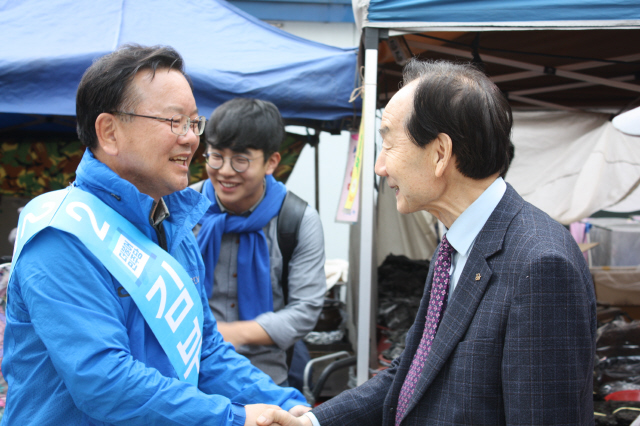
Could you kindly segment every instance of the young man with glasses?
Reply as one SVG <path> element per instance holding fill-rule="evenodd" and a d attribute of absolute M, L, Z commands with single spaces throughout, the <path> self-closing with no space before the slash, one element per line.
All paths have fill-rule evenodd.
<path fill-rule="evenodd" d="M 254 425 L 258 414 L 272 403 L 298 414 L 306 409 L 303 395 L 292 389 L 282 389 L 224 341 L 208 308 L 203 286 L 205 267 L 191 230 L 210 204 L 203 196 L 187 188 L 188 169 L 204 129 L 180 55 L 169 47 L 126 46 L 96 61 L 84 74 L 77 93 L 78 135 L 87 148 L 70 187 L 35 198 L 23 211 L 18 230 L 8 294 L 7 321 L 2 369 L 9 385 L 7 404 L 1 424 L 32 425 L 54 424 L 77 425 L 99 424 L 142 425 Z"/>
<path fill-rule="evenodd" d="M 323 305 L 326 282 L 324 270 L 324 241 L 321 223 L 317 211 L 302 202 L 302 214 L 295 247 L 289 261 L 283 261 L 286 251 L 279 245 L 279 217 L 295 208 L 284 199 L 292 196 L 272 175 L 280 161 L 279 147 L 284 137 L 284 128 L 278 108 L 268 101 L 238 98 L 226 102 L 215 110 L 207 124 L 205 132 L 207 147 L 207 171 L 210 179 L 199 185 L 199 189 L 212 203 L 200 222 L 197 238 L 206 266 L 205 284 L 211 309 L 218 322 L 218 327 L 224 338 L 278 384 L 287 385 L 288 364 L 286 351 L 314 328 Z"/>

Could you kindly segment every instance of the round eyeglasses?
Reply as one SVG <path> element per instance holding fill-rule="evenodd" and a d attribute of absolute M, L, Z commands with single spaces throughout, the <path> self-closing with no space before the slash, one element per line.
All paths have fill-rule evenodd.
<path fill-rule="evenodd" d="M 231 167 L 235 172 L 239 173 L 243 173 L 249 168 L 251 161 L 254 161 L 255 159 L 250 159 L 245 156 L 237 154 L 230 157 L 225 157 L 217 153 L 213 152 L 214 153 L 206 153 L 202 155 L 206 158 L 207 165 L 213 169 L 218 170 L 222 168 L 224 164 L 225 158 L 230 158 Z"/>
<path fill-rule="evenodd" d="M 153 119 L 170 122 L 171 124 L 171 132 L 177 135 L 182 136 L 187 135 L 189 127 L 191 127 L 195 135 L 200 136 L 204 131 L 206 122 L 206 118 L 203 116 L 198 116 L 197 118 L 193 119 L 186 115 L 180 114 L 175 115 L 170 118 L 166 118 L 143 115 L 119 111 L 109 112 L 112 114 L 119 114 Z"/>

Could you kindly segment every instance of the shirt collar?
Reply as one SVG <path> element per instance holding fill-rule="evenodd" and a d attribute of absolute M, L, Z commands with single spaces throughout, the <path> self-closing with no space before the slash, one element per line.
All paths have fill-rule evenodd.
<path fill-rule="evenodd" d="M 261 196 L 259 200 L 251 207 L 248 210 L 236 215 L 241 216 L 248 217 L 257 207 L 263 200 L 265 196 L 266 192 L 266 176 L 263 181 L 263 191 Z M 227 209 L 223 205 L 218 197 L 217 193 L 214 192 L 216 201 L 222 213 L 235 214 Z"/>
<path fill-rule="evenodd" d="M 498 177 L 455 221 L 446 234 L 449 242 L 458 253 L 467 255 L 477 236 L 480 232 L 505 193 L 506 189 L 506 184 L 502 178 Z"/>
<path fill-rule="evenodd" d="M 171 215 L 166 204 L 162 198 L 160 198 L 154 210 L 153 208 L 150 214 L 149 220 L 152 226 L 157 226 L 163 221 Z"/>

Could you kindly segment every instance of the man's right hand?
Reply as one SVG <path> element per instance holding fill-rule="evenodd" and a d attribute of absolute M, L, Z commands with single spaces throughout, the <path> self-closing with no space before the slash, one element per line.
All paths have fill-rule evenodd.
<path fill-rule="evenodd" d="M 295 417 L 288 412 L 281 409 L 268 409 L 259 416 L 257 420 L 257 426 L 312 426 L 311 420 L 307 416 Z"/>
<path fill-rule="evenodd" d="M 288 414 L 287 412 L 283 410 L 279 407 L 274 405 L 260 404 L 252 404 L 244 406 L 246 415 L 245 426 L 256 426 L 257 424 L 256 419 L 263 413 L 267 411 L 272 412 L 281 411 Z"/>

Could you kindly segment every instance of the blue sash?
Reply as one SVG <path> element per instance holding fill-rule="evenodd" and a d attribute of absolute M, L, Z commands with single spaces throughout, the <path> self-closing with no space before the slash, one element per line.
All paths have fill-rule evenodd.
<path fill-rule="evenodd" d="M 14 266 L 26 242 L 48 225 L 76 236 L 102 263 L 131 296 L 167 355 L 181 380 L 197 386 L 202 342 L 203 309 L 199 294 L 188 274 L 174 258 L 153 242 L 122 216 L 93 195 L 74 187 L 44 194 L 31 201 L 20 214 L 13 257 Z"/>

